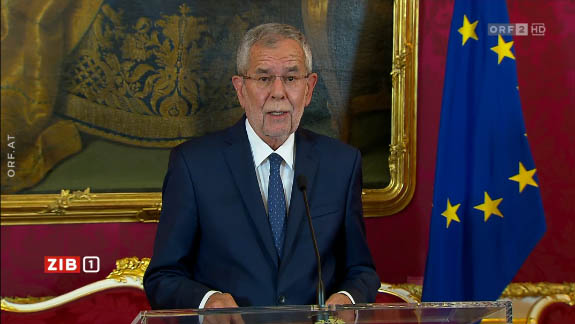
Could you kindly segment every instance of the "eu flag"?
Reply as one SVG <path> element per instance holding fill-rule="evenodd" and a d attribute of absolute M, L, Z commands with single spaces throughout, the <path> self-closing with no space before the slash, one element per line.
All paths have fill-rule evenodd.
<path fill-rule="evenodd" d="M 479 1 L 467 0 L 456 0 L 451 23 L 439 134 L 429 246 L 423 291 L 423 301 L 455 301 L 496 300 L 514 276 L 530 252 L 543 235 L 546 227 L 536 171 L 529 147 L 521 109 L 516 69 L 517 56 L 511 35 L 490 34 L 489 24 L 509 23 L 506 2 L 502 0 Z"/>

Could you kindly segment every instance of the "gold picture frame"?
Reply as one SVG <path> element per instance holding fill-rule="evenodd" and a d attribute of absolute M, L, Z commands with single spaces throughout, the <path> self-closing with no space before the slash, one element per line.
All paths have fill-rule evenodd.
<path fill-rule="evenodd" d="M 413 195 L 415 187 L 416 165 L 416 118 L 417 94 L 418 38 L 419 0 L 394 0 L 392 84 L 391 139 L 389 160 L 390 182 L 384 189 L 363 189 L 364 217 L 377 217 L 395 214 L 407 206 Z M 63 189 L 60 194 L 29 194 L 1 195 L 1 225 L 54 224 L 80 223 L 129 222 L 158 222 L 161 209 L 161 193 L 93 193 L 87 190 L 72 192 Z M 308 14 L 321 15 L 328 9 L 327 0 L 302 0 L 302 6 L 307 6 Z"/>

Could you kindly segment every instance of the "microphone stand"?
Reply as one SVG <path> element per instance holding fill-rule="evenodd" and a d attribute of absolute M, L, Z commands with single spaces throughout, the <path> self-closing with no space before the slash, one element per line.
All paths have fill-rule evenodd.
<path fill-rule="evenodd" d="M 318 279 L 317 296 L 318 304 L 321 308 L 325 307 L 325 295 L 321 269 L 321 262 L 316 236 L 314 230 L 310 212 L 309 205 L 307 197 L 307 180 L 304 175 L 297 176 L 297 183 L 300 190 L 302 191 L 305 205 L 308 222 L 311 234 L 314 247 L 314 251 L 316 256 L 317 261 Z"/>

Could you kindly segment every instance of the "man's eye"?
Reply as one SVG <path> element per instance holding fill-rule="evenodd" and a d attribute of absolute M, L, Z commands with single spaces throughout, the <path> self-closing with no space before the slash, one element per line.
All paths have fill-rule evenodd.
<path fill-rule="evenodd" d="M 268 76 L 262 76 L 257 79 L 260 82 L 266 83 L 270 81 L 270 77 Z"/>
<path fill-rule="evenodd" d="M 287 76 L 283 78 L 285 79 L 284 80 L 287 82 L 294 82 L 296 79 L 296 77 L 292 76 Z"/>

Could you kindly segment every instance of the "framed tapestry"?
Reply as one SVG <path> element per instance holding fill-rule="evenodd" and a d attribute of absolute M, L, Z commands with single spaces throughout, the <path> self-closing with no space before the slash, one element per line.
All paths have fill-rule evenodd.
<path fill-rule="evenodd" d="M 171 147 L 189 139 L 230 126 L 243 115 L 232 86 L 231 78 L 235 73 L 235 51 L 241 37 L 250 27 L 267 22 L 289 23 L 304 31 L 312 48 L 314 70 L 320 78 L 311 103 L 304 114 L 301 126 L 341 140 L 359 148 L 363 157 L 364 191 L 364 213 L 366 217 L 391 215 L 404 208 L 413 196 L 415 178 L 418 0 L 349 0 L 245 1 L 240 5 L 230 0 L 214 2 L 182 0 L 150 1 L 47 1 L 2 3 L 2 78 L 1 82 L 2 162 L 2 225 L 52 223 L 157 221 L 161 205 L 161 187 Z"/>

